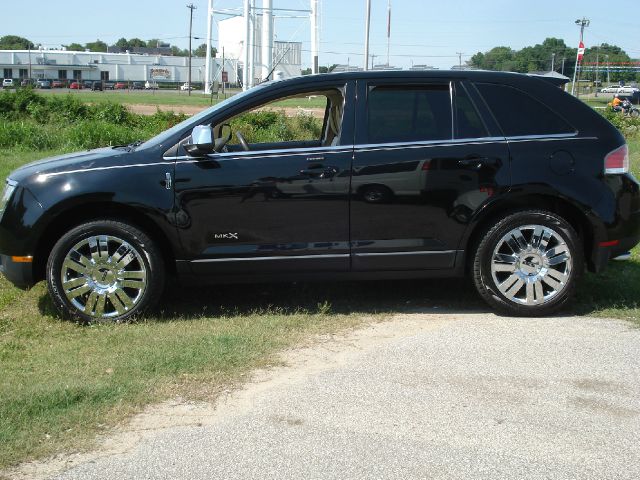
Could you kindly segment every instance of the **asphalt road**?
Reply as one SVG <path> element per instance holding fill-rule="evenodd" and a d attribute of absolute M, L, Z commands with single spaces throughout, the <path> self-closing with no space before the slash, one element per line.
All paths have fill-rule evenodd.
<path fill-rule="evenodd" d="M 289 366 L 259 373 L 244 389 L 224 395 L 215 407 L 174 403 L 160 406 L 135 420 L 120 436 L 110 439 L 97 454 L 68 459 L 55 479 L 418 479 L 640 479 L 640 329 L 621 321 L 587 318 L 518 319 L 482 314 L 408 314 L 339 338 L 327 338 L 308 348 L 287 354 Z"/>

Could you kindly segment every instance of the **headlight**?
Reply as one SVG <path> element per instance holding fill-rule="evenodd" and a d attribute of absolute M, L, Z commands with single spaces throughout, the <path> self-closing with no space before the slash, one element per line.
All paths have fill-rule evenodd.
<path fill-rule="evenodd" d="M 5 208 L 18 183 L 14 181 L 7 178 L 2 196 L 0 200 L 0 218 L 2 218 Z"/>

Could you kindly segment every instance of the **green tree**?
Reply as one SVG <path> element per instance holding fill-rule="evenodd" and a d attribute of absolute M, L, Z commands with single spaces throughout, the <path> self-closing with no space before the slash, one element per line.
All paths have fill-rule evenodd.
<path fill-rule="evenodd" d="M 123 37 L 122 36 L 114 45 L 117 47 L 124 49 L 129 49 L 129 43 L 127 39 Z"/>
<path fill-rule="evenodd" d="M 205 57 L 206 55 L 206 47 L 207 49 L 206 43 L 204 43 L 200 45 L 193 51 L 193 56 L 200 57 Z M 217 49 L 213 46 L 211 49 L 211 55 L 216 58 L 217 53 Z"/>
<path fill-rule="evenodd" d="M 94 42 L 90 42 L 85 45 L 85 48 L 90 50 L 92 52 L 107 52 L 108 48 L 107 44 L 100 40 L 98 39 Z"/>
<path fill-rule="evenodd" d="M 146 48 L 148 44 L 144 41 L 138 38 L 133 38 L 128 41 L 129 47 L 134 48 Z"/>
<path fill-rule="evenodd" d="M 19 36 L 11 35 L 7 35 L 0 38 L 0 49 L 9 50 L 26 50 L 30 48 L 32 49 L 36 47 L 31 41 L 25 38 Z"/>
<path fill-rule="evenodd" d="M 188 56 L 189 54 L 188 50 L 186 49 L 181 49 L 175 46 L 171 46 L 171 54 L 175 56 Z"/>
<path fill-rule="evenodd" d="M 67 50 L 72 51 L 84 51 L 85 47 L 83 45 L 74 42 L 67 45 L 63 45 Z"/>

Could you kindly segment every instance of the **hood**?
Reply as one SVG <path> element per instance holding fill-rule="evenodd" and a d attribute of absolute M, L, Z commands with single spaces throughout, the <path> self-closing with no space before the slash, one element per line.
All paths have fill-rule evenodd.
<path fill-rule="evenodd" d="M 61 155 L 43 159 L 25 165 L 12 172 L 7 178 L 20 182 L 35 175 L 42 174 L 47 174 L 70 170 L 78 170 L 126 163 L 126 157 L 131 153 L 127 150 L 118 148 L 109 147 Z"/>

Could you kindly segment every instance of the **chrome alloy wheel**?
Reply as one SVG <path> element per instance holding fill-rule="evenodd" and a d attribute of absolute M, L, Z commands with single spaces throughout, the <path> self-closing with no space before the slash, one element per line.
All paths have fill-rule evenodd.
<path fill-rule="evenodd" d="M 61 273 L 61 281 L 65 296 L 78 310 L 91 317 L 99 320 L 122 315 L 134 308 L 144 294 L 147 284 L 147 271 L 141 254 L 129 243 L 117 237 L 108 235 L 99 235 L 84 239 L 73 246 L 64 258 Z"/>
<path fill-rule="evenodd" d="M 507 299 L 513 302 L 524 305 L 538 305 L 546 303 L 563 291 L 569 280 L 572 268 L 572 262 L 571 253 L 565 241 L 556 231 L 549 227 L 540 225 L 524 225 L 511 230 L 501 238 L 493 252 L 491 263 L 491 273 L 496 286 Z"/>

